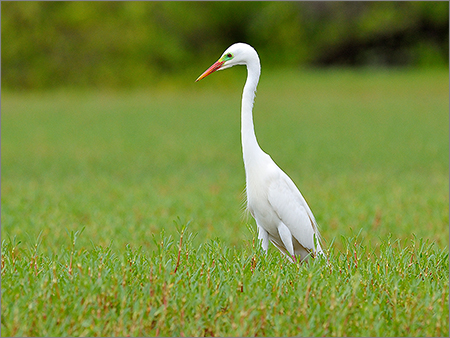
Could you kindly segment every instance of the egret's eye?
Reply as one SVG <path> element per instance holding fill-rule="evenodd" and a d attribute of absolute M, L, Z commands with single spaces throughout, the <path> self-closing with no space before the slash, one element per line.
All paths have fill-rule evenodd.
<path fill-rule="evenodd" d="M 230 53 L 229 52 L 226 56 L 229 58 L 232 58 L 234 56 Z"/>

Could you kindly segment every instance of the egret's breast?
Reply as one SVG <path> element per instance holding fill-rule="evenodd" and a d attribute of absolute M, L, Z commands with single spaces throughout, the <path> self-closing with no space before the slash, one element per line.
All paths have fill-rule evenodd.
<path fill-rule="evenodd" d="M 257 224 L 264 228 L 267 232 L 273 236 L 278 236 L 278 232 L 277 227 L 280 220 L 270 204 L 268 200 L 268 189 L 273 179 L 275 179 L 273 170 L 270 170 L 271 164 L 266 163 L 264 168 L 260 167 L 246 172 L 247 188 L 247 199 L 248 209 L 257 222 Z"/>

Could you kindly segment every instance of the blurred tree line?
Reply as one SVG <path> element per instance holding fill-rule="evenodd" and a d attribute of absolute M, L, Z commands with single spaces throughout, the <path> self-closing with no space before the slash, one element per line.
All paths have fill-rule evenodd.
<path fill-rule="evenodd" d="M 157 83 L 160 78 L 195 69 L 195 73 L 201 72 L 233 42 L 248 42 L 257 49 L 265 66 L 289 67 L 310 66 L 435 66 L 448 67 L 449 49 L 449 3 L 428 1 L 386 2 L 136 2 L 17 2 L 1 1 L 1 40 L 2 88 L 15 89 L 41 89 L 69 86 L 133 87 Z"/>

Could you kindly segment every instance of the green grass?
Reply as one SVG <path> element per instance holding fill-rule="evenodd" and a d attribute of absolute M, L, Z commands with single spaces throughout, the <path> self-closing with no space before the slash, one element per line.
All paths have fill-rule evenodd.
<path fill-rule="evenodd" d="M 179 81 L 161 88 L 129 92 L 69 91 L 38 93 L 2 93 L 1 169 L 2 301 L 1 327 L 3 336 L 165 335 L 278 336 L 292 335 L 429 336 L 448 335 L 448 211 L 448 144 L 448 71 L 328 71 L 263 71 L 255 106 L 255 129 L 262 148 L 292 177 L 308 201 L 319 223 L 328 253 L 329 265 L 319 259 L 300 266 L 287 263 L 272 246 L 265 257 L 254 241 L 254 221 L 243 213 L 244 172 L 240 144 L 239 104 L 245 71 L 234 69 L 211 76 L 199 83 Z M 179 249 L 180 231 L 189 225 Z"/>

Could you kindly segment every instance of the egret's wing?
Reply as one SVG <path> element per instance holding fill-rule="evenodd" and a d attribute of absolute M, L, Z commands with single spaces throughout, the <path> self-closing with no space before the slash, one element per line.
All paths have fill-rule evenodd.
<path fill-rule="evenodd" d="M 292 181 L 284 172 L 280 172 L 280 175 L 270 183 L 268 191 L 268 200 L 269 202 L 280 219 L 287 227 L 293 236 L 304 248 L 309 250 L 314 249 L 314 233 L 319 241 L 319 234 L 314 217 L 309 207 L 300 192 Z"/>

